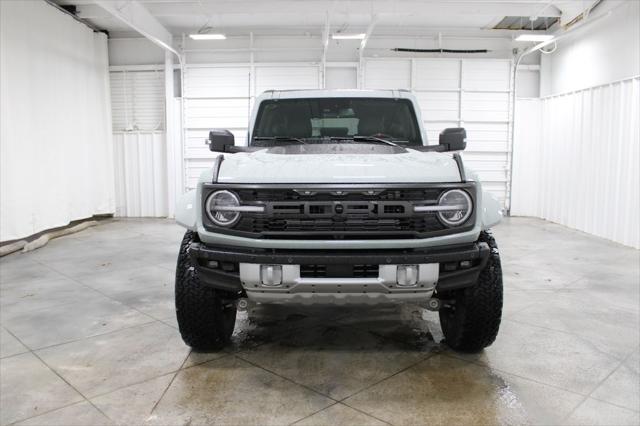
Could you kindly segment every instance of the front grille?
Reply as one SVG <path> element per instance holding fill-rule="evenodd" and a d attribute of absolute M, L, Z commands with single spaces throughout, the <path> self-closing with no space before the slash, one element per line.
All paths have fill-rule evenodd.
<path fill-rule="evenodd" d="M 243 202 L 264 202 L 287 201 L 367 201 L 371 200 L 380 201 L 429 201 L 435 203 L 443 189 L 438 188 L 428 188 L 399 188 L 388 189 L 368 188 L 344 191 L 344 195 L 335 195 L 336 191 L 325 190 L 321 191 L 308 190 L 312 195 L 305 195 L 305 190 L 261 188 L 241 189 L 235 191 Z"/>
<path fill-rule="evenodd" d="M 335 218 L 331 217 L 318 219 L 308 218 L 276 218 L 264 216 L 260 217 L 255 216 L 251 217 L 243 216 L 235 228 L 239 231 L 253 233 L 261 233 L 270 238 L 288 238 L 295 234 L 299 234 L 309 239 L 333 239 L 339 235 L 344 236 L 362 237 L 366 239 L 387 238 L 391 236 L 395 238 L 413 238 L 418 234 L 447 229 L 434 214 L 422 214 L 421 217 L 393 218 Z"/>
<path fill-rule="evenodd" d="M 436 205 L 442 192 L 455 187 L 465 187 L 475 200 L 475 188 L 472 183 L 464 184 L 439 184 L 419 186 L 409 184 L 405 187 L 388 186 L 379 187 L 347 186 L 336 189 L 319 186 L 296 189 L 280 187 L 264 187 L 244 185 L 206 185 L 204 190 L 228 189 L 238 194 L 242 204 L 264 206 L 264 212 L 244 212 L 237 224 L 231 229 L 218 228 L 205 221 L 205 226 L 214 231 L 255 238 L 276 239 L 402 239 L 423 238 L 467 230 L 474 225 L 474 213 L 465 224 L 456 228 L 449 228 L 440 221 L 436 212 L 414 212 L 414 205 Z"/>

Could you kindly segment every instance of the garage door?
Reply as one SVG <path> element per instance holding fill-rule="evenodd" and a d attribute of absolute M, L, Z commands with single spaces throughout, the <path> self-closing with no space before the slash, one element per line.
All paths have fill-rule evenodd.
<path fill-rule="evenodd" d="M 244 65 L 202 66 L 190 65 L 185 68 L 184 91 L 185 146 L 183 155 L 184 157 L 185 183 L 188 190 L 194 188 L 202 171 L 210 167 L 216 154 L 209 151 L 205 143 L 210 128 L 222 128 L 230 130 L 234 134 L 237 144 L 246 146 L 249 115 L 255 96 L 267 90 L 310 89 L 319 88 L 320 76 L 318 65 L 300 64 L 274 65 L 266 64 L 256 64 L 252 67 L 248 64 Z"/>
<path fill-rule="evenodd" d="M 427 131 L 429 143 L 436 144 L 441 130 L 448 127 L 465 127 L 468 135 L 467 149 L 462 154 L 466 163 L 477 172 L 485 185 L 504 205 L 507 193 L 509 161 L 510 98 L 511 84 L 511 61 L 496 59 L 367 59 L 364 65 L 364 87 L 374 89 L 408 89 L 414 92 L 420 103 L 423 121 Z"/>

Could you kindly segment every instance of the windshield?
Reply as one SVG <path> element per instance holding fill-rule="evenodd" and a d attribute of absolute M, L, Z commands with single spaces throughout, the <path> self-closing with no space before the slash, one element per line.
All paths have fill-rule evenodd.
<path fill-rule="evenodd" d="M 260 105 L 255 124 L 251 142 L 251 146 L 272 146 L 296 143 L 362 143 L 375 143 L 375 140 L 361 137 L 380 138 L 398 145 L 423 145 L 412 103 L 406 99 L 372 98 L 306 98 L 304 99 L 291 99 L 265 100 Z"/>

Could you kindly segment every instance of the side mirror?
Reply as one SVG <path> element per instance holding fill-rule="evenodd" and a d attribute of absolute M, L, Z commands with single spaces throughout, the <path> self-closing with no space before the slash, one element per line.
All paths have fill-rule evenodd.
<path fill-rule="evenodd" d="M 463 151 L 466 147 L 466 130 L 463 128 L 447 128 L 440 133 L 439 138 L 439 144 L 442 152 L 453 151 Z"/>
<path fill-rule="evenodd" d="M 230 147 L 234 146 L 234 136 L 229 130 L 223 129 L 212 129 L 209 133 L 209 147 L 210 151 L 219 152 L 228 152 Z"/>

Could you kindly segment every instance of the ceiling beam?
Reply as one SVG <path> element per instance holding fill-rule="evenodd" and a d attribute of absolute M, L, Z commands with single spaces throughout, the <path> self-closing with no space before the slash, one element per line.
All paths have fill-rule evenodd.
<path fill-rule="evenodd" d="M 151 39 L 155 42 L 159 41 L 169 46 L 172 44 L 172 34 L 142 5 L 134 0 L 94 0 L 94 3 L 114 17 L 127 25 L 144 36 Z"/>
<path fill-rule="evenodd" d="M 95 3 L 114 17 L 127 25 L 132 29 L 162 48 L 176 55 L 181 64 L 182 58 L 179 52 L 173 48 L 173 38 L 170 32 L 143 6 L 135 0 L 94 0 Z"/>

